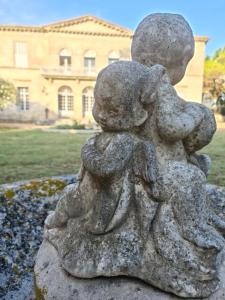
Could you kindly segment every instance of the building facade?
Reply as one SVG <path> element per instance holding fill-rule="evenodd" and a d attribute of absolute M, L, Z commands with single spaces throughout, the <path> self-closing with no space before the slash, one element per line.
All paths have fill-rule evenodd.
<path fill-rule="evenodd" d="M 15 104 L 11 104 L 0 112 L 0 120 L 31 122 L 50 120 L 54 121 L 59 119 L 63 120 L 70 119 L 75 120 L 80 123 L 94 123 L 91 112 L 94 100 L 93 91 L 98 72 L 107 65 L 119 60 L 130 60 L 130 50 L 133 31 L 91 16 L 85 16 L 69 20 L 55 23 L 44 26 L 22 26 L 0 25 L 1 44 L 0 49 L 0 77 L 14 83 L 17 90 L 17 98 Z M 195 54 L 189 65 L 184 78 L 176 87 L 179 94 L 186 99 L 201 102 L 202 94 L 203 77 L 206 37 L 195 37 Z"/>

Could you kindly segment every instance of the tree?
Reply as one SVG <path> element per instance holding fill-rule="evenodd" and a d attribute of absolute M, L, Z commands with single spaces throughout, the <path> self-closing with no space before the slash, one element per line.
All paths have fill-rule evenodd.
<path fill-rule="evenodd" d="M 12 83 L 1 78 L 0 79 L 0 109 L 2 109 L 6 107 L 9 104 L 16 101 L 16 90 L 13 84 Z"/>
<path fill-rule="evenodd" d="M 214 78 L 210 78 L 208 82 L 208 91 L 212 97 L 212 98 L 217 100 L 225 90 L 225 80 L 222 78 L 217 78 L 219 79 Z"/>
<path fill-rule="evenodd" d="M 208 55 L 205 60 L 204 77 L 204 93 L 207 93 L 211 95 L 211 97 L 217 100 L 221 93 L 225 91 L 225 46 L 224 48 L 216 50 L 214 54 L 211 59 Z"/>

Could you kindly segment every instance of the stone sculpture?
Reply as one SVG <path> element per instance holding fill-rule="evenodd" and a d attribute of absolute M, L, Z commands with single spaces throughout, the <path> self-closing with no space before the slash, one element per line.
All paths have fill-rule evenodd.
<path fill-rule="evenodd" d="M 182 297 L 208 297 L 218 288 L 218 268 L 224 243 L 225 218 L 222 212 L 206 192 L 206 177 L 210 164 L 210 158 L 195 152 L 209 143 L 216 129 L 215 119 L 211 111 L 202 105 L 194 102 L 187 102 L 178 96 L 173 86 L 183 78 L 188 63 L 194 53 L 194 41 L 191 29 L 182 16 L 170 14 L 152 14 L 145 18 L 136 29 L 132 44 L 132 62 L 124 61 L 113 63 L 100 72 L 96 81 L 93 115 L 96 121 L 102 127 L 102 132 L 88 140 L 81 152 L 82 164 L 77 183 L 64 191 L 54 212 L 47 217 L 45 224 L 45 238 L 56 247 L 63 269 L 73 276 L 81 278 L 91 278 L 100 276 L 111 277 L 121 275 L 137 277 L 163 290 Z"/>

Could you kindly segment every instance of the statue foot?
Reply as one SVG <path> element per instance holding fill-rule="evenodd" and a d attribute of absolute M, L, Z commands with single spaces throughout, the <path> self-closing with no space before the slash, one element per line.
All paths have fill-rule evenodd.
<path fill-rule="evenodd" d="M 47 217 L 45 220 L 45 225 L 47 229 L 51 229 L 59 227 L 61 227 L 65 226 L 68 220 L 68 216 L 66 214 L 62 214 L 62 212 L 60 215 L 55 212 L 51 212 Z"/>

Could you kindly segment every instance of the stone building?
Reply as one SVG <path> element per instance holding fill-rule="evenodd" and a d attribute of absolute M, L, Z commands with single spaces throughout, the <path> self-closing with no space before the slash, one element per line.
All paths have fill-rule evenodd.
<path fill-rule="evenodd" d="M 0 25 L 0 36 L 1 40 L 0 53 L 0 76 L 4 79 L 11 81 L 17 89 L 17 96 L 16 103 L 9 106 L 0 112 L 0 120 L 15 121 L 35 121 L 55 120 L 60 119 L 64 122 L 69 119 L 88 124 L 93 122 L 91 112 L 94 99 L 93 90 L 98 72 L 107 65 L 118 60 L 129 60 L 132 34 L 131 30 L 119 26 L 92 16 L 84 16 L 43 26 L 24 26 Z M 195 55 L 190 63 L 185 76 L 181 83 L 176 87 L 179 94 L 186 99 L 201 102 L 202 96 L 204 53 L 207 37 L 195 37 L 196 50 Z"/>

